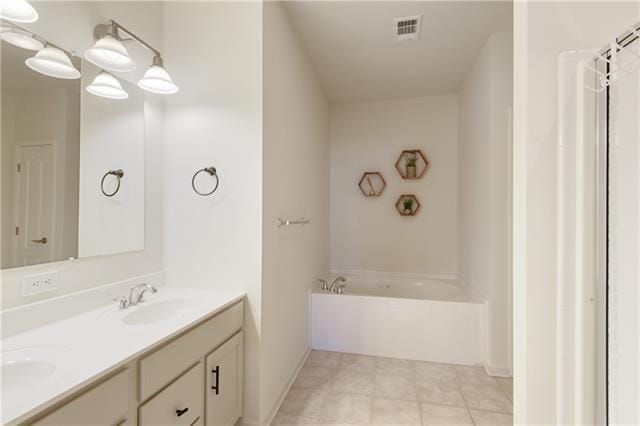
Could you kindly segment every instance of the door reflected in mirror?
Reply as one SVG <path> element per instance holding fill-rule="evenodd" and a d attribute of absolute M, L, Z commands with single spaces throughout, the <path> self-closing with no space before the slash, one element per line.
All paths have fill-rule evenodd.
<path fill-rule="evenodd" d="M 47 77 L 26 67 L 24 61 L 35 54 L 31 51 L 3 42 L 1 50 L 1 104 L 2 218 L 1 265 L 3 269 L 45 263 L 78 256 L 78 235 L 80 124 L 80 79 L 70 80 Z M 80 60 L 74 58 L 77 67 Z"/>

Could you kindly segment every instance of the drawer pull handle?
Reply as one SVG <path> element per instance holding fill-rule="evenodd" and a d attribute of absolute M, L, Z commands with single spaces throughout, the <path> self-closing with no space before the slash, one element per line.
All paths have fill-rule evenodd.
<path fill-rule="evenodd" d="M 212 373 L 216 376 L 213 377 L 213 382 L 216 384 L 211 386 L 211 389 L 214 390 L 216 395 L 220 394 L 219 393 L 219 375 L 220 377 L 219 370 L 219 366 L 215 366 L 217 367 L 214 369 L 212 369 Z"/>
<path fill-rule="evenodd" d="M 179 418 L 180 417 L 189 411 L 189 409 L 190 408 L 186 407 L 183 409 L 178 409 L 176 410 L 176 414 Z"/>

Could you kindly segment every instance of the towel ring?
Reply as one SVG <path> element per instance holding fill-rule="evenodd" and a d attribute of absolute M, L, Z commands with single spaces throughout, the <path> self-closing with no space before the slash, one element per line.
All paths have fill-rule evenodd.
<path fill-rule="evenodd" d="M 121 168 L 116 170 L 111 170 L 104 174 L 101 181 L 101 190 L 103 194 L 107 197 L 111 197 L 115 195 L 119 190 L 120 188 L 121 180 L 124 176 L 124 172 Z M 104 184 L 105 180 L 109 175 L 114 175 L 117 179 L 117 186 L 114 192 L 110 193 L 107 193 L 104 188 Z"/>
<path fill-rule="evenodd" d="M 214 193 L 217 189 L 219 184 L 219 180 L 216 168 L 212 166 L 198 170 L 193 176 L 192 179 L 192 187 L 195 192 L 199 195 L 204 196 L 208 196 Z M 210 192 L 206 193 L 199 192 L 196 188 L 195 184 L 195 180 L 198 175 L 203 172 L 205 172 L 216 179 L 215 186 Z"/>

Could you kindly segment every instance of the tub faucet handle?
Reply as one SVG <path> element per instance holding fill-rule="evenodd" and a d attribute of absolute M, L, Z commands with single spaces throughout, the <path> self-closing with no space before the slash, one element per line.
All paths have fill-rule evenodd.
<path fill-rule="evenodd" d="M 322 284 L 322 290 L 325 291 L 329 290 L 329 286 L 328 282 L 324 279 L 319 277 L 318 282 Z"/>

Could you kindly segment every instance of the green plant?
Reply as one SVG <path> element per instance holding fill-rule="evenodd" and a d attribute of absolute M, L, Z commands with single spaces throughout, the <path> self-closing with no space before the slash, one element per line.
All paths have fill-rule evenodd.
<path fill-rule="evenodd" d="M 417 159 L 417 155 L 413 153 L 409 153 L 407 154 L 406 155 L 406 166 L 411 167 L 415 167 L 416 165 Z"/>
<path fill-rule="evenodd" d="M 405 199 L 402 202 L 405 211 L 406 210 L 412 210 L 413 202 L 413 200 L 409 198 Z"/>

